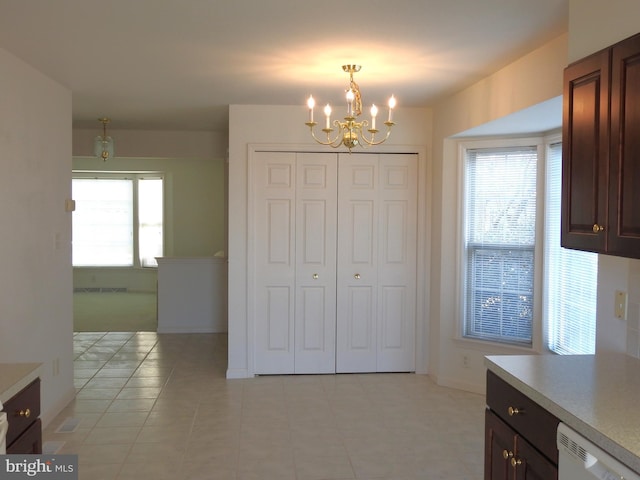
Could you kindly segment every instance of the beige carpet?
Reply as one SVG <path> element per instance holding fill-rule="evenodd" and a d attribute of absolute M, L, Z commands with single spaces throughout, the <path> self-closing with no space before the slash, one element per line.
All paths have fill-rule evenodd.
<path fill-rule="evenodd" d="M 74 331 L 81 332 L 100 332 L 119 331 L 124 332 L 157 331 L 157 298 L 155 293 L 129 293 L 111 292 L 105 293 L 77 292 L 73 294 L 74 300 Z"/>

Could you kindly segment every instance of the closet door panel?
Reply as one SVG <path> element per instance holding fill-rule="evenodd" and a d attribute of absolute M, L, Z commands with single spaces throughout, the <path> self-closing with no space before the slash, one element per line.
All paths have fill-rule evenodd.
<path fill-rule="evenodd" d="M 377 351 L 377 286 L 378 212 L 377 189 L 378 159 L 377 155 L 341 154 L 339 158 L 338 219 L 337 318 L 337 339 L 336 370 L 340 372 L 375 372 Z"/>
<path fill-rule="evenodd" d="M 255 297 L 254 309 L 255 345 L 255 372 L 259 374 L 282 373 L 294 373 L 294 322 L 295 272 L 295 188 L 296 171 L 295 154 L 289 153 L 262 152 L 256 159 L 253 172 L 254 200 L 254 231 L 255 269 L 254 285 Z"/>
<path fill-rule="evenodd" d="M 415 337 L 417 254 L 417 155 L 396 155 L 388 154 L 380 156 L 380 181 L 379 185 L 380 219 L 379 229 L 380 245 L 378 260 L 378 344 L 377 371 L 415 371 Z"/>
<path fill-rule="evenodd" d="M 290 306 L 292 298 L 290 286 L 274 286 L 272 285 L 265 288 L 266 298 L 266 350 L 269 352 L 282 353 L 286 355 L 290 347 L 291 339 L 291 311 Z"/>
<path fill-rule="evenodd" d="M 402 349 L 405 345 L 405 331 L 404 333 L 405 322 L 391 321 L 399 318 L 401 319 L 406 318 L 406 292 L 406 287 L 402 286 L 384 286 L 380 288 L 381 304 L 381 328 L 380 342 L 382 351 L 397 350 Z"/>
<path fill-rule="evenodd" d="M 297 175 L 296 188 L 296 275 L 295 342 L 295 373 L 335 373 L 336 276 L 337 167 L 335 154 L 300 154 L 296 158 Z"/>

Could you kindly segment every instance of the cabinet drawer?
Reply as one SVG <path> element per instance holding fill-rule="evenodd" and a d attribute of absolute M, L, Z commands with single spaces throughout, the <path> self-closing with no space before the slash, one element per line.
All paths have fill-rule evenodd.
<path fill-rule="evenodd" d="M 4 404 L 4 410 L 7 414 L 7 419 L 9 423 L 6 442 L 8 447 L 32 424 L 37 420 L 40 414 L 40 380 L 39 377 Z"/>
<path fill-rule="evenodd" d="M 553 415 L 516 389 L 490 371 L 487 371 L 487 406 L 512 428 L 556 464 L 558 460 L 558 452 L 556 444 L 556 432 L 559 420 Z"/>

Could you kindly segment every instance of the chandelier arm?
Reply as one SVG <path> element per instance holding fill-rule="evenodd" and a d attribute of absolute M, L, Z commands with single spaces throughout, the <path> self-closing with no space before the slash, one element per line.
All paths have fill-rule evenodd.
<path fill-rule="evenodd" d="M 379 131 L 371 129 L 367 130 L 371 133 L 370 139 L 367 139 L 364 134 L 364 131 L 362 134 L 362 139 L 368 146 L 372 146 L 379 145 L 385 142 L 389 137 L 391 132 L 392 126 L 395 124 L 392 122 L 384 122 L 387 128 L 386 135 L 382 139 L 375 141 L 375 134 Z"/>
<path fill-rule="evenodd" d="M 339 147 L 342 143 L 341 134 L 341 130 L 337 119 L 334 123 L 339 127 L 337 132 L 335 138 L 331 139 L 330 136 L 334 129 L 322 129 L 322 131 L 326 133 L 327 139 L 326 141 L 318 138 L 315 133 L 314 128 L 317 122 L 309 122 L 305 123 L 310 127 L 311 137 L 319 144 L 335 148 Z"/>

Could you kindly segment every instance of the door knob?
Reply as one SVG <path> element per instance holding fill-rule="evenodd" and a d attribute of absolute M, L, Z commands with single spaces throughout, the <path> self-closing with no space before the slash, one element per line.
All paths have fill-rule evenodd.
<path fill-rule="evenodd" d="M 360 279 L 361 277 L 359 273 L 356 273 L 354 276 L 355 279 Z"/>
<path fill-rule="evenodd" d="M 604 226 L 596 224 L 594 224 L 593 227 L 593 232 L 596 233 L 602 232 L 604 230 Z"/>
<path fill-rule="evenodd" d="M 320 276 L 316 273 L 313 274 L 313 279 L 318 279 L 319 277 Z"/>

